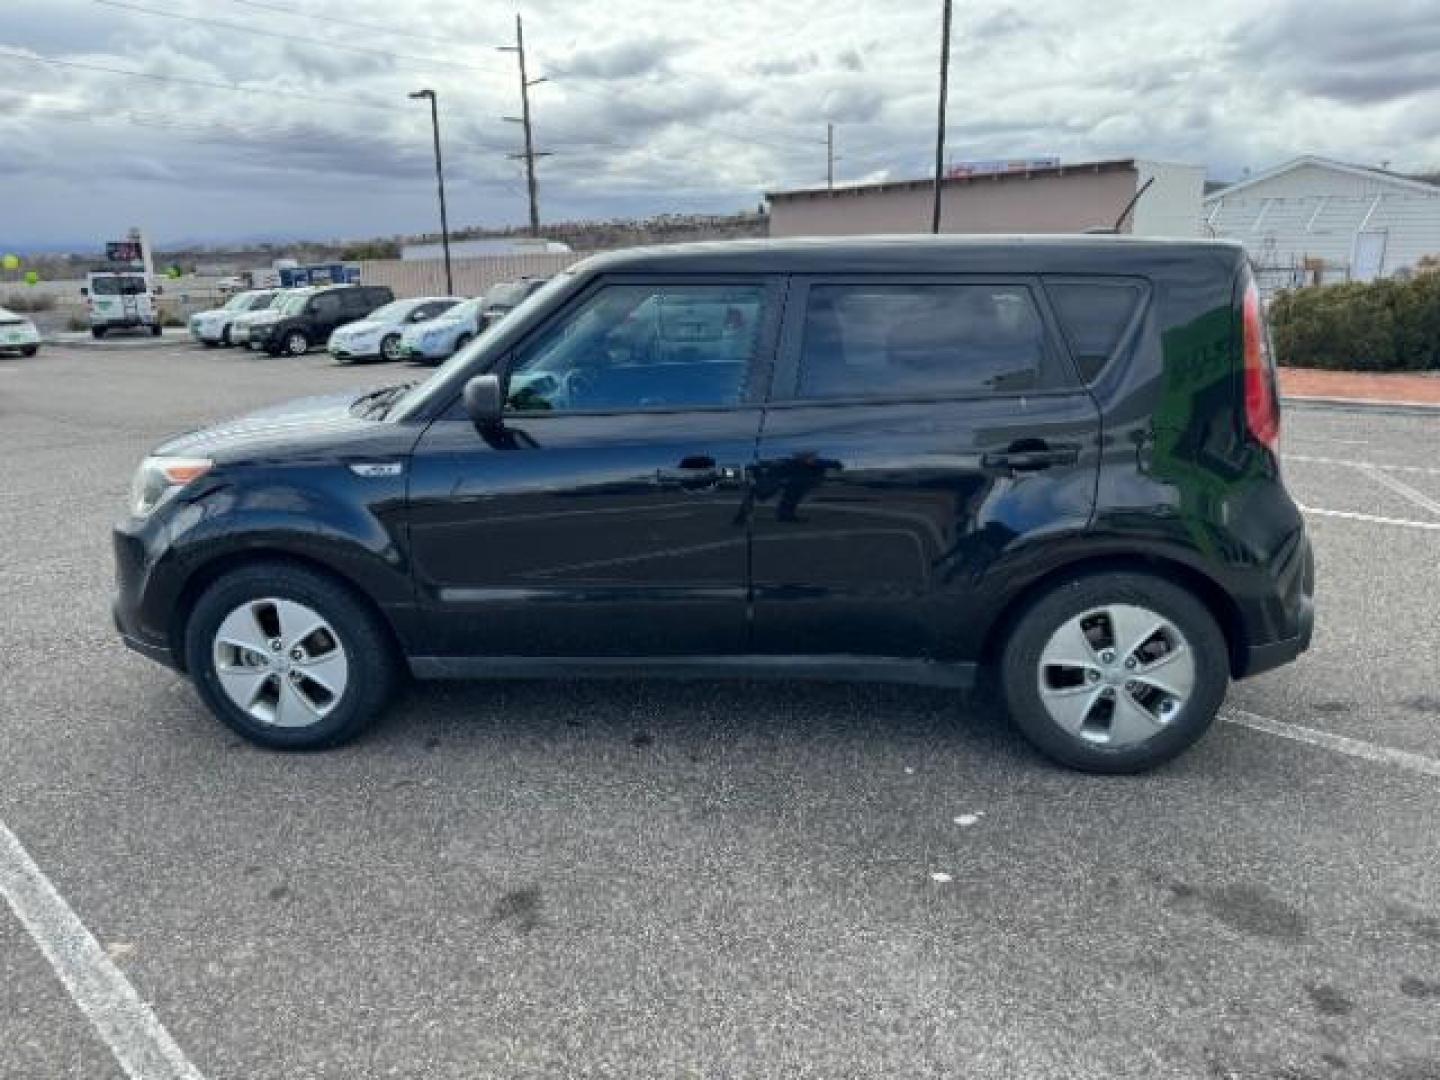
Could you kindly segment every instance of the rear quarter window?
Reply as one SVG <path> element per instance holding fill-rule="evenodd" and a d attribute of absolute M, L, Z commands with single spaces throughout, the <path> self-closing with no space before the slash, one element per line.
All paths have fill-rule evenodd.
<path fill-rule="evenodd" d="M 1142 306 L 1146 292 L 1141 282 L 1112 280 L 1068 281 L 1047 281 L 1045 286 L 1082 380 L 1088 383 L 1093 382 L 1121 344 Z"/>

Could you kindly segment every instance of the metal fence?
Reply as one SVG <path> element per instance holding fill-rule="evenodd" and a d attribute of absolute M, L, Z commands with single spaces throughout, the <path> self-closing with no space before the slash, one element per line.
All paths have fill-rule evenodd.
<path fill-rule="evenodd" d="M 586 257 L 586 253 L 534 253 L 475 257 L 451 260 L 455 294 L 465 296 L 482 295 L 492 284 L 528 276 L 548 277 L 563 270 Z M 361 262 L 361 280 L 367 284 L 390 286 L 398 298 L 429 295 L 442 295 L 447 293 L 443 259 L 425 260 L 376 260 Z"/>

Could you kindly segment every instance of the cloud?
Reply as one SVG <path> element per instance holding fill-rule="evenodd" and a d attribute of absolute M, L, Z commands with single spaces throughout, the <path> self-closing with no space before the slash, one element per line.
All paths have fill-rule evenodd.
<path fill-rule="evenodd" d="M 218 16 L 206 0 L 148 0 L 182 18 L 152 17 L 75 0 L 3 0 L 0 49 L 158 76 L 146 79 L 0 57 L 0 135 L 7 149 L 0 235 L 17 239 L 88 238 L 141 221 L 158 237 L 268 234 L 375 235 L 433 228 L 434 208 L 428 107 L 405 96 L 423 85 L 438 91 L 452 219 L 461 224 L 522 222 L 525 184 L 511 154 L 520 147 L 515 60 L 494 47 L 514 41 L 510 11 L 451 0 L 401 6 L 392 0 L 346 0 L 346 21 L 395 27 L 396 35 L 325 24 L 308 4 L 286 13 L 227 8 L 222 19 L 283 36 L 269 37 L 185 20 Z M 542 216 L 574 216 L 752 207 L 763 190 L 824 182 L 824 124 L 835 122 L 839 180 L 925 175 L 933 152 L 939 5 L 821 0 L 609 0 L 604 4 L 528 0 L 522 4 L 532 77 L 550 77 L 531 92 L 540 162 Z M 1208 0 L 1204 5 L 1115 5 L 1107 0 L 989 0 L 956 9 L 948 139 L 953 160 L 1055 154 L 1072 161 L 1131 154 L 1202 163 L 1227 178 L 1307 152 L 1413 168 L 1440 163 L 1440 106 L 1432 73 L 1440 68 L 1440 24 L 1433 0 L 1396 0 L 1365 6 L 1328 0 Z M 94 199 L 94 177 L 105 176 L 109 198 Z M 376 51 L 365 55 L 330 47 L 335 43 Z"/>

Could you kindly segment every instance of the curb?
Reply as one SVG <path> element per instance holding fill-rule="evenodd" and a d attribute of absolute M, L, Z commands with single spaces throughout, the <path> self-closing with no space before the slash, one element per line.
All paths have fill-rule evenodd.
<path fill-rule="evenodd" d="M 1281 401 L 1286 405 L 1303 408 L 1385 412 L 1432 416 L 1440 416 L 1440 403 L 1411 402 L 1380 399 L 1347 398 L 1301 395 L 1282 395 Z"/>

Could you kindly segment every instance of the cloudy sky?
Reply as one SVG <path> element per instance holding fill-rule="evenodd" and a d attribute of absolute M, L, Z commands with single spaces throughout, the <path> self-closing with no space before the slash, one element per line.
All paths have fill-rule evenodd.
<path fill-rule="evenodd" d="M 525 220 L 523 171 L 504 155 L 519 148 L 515 57 L 495 49 L 513 39 L 516 6 L 523 14 L 532 75 L 549 77 L 532 91 L 540 166 L 541 218 L 601 217 L 754 207 L 766 189 L 824 183 L 826 121 L 836 123 L 839 180 L 922 176 L 932 156 L 940 0 L 385 0 L 0 0 L 0 248 L 97 242 L 139 222 L 159 241 L 391 235 L 435 228 L 429 114 L 406 93 L 427 86 L 439 92 L 452 223 L 515 224 Z M 1440 0 L 1391 0 L 1369 5 L 1311 0 L 1136 0 L 964 0 L 956 6 L 949 133 L 950 159 L 1057 155 L 1069 161 L 1132 155 L 1201 163 L 1226 180 L 1306 151 L 1406 170 L 1440 166 Z"/>

